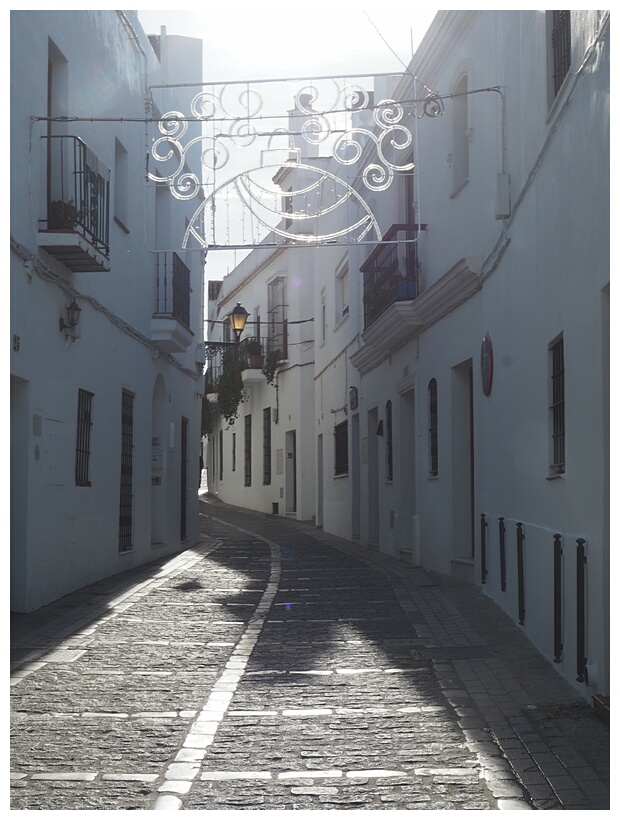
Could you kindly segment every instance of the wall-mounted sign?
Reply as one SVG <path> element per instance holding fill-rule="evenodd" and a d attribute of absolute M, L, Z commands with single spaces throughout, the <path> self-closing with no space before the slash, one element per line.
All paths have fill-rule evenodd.
<path fill-rule="evenodd" d="M 485 396 L 489 396 L 492 390 L 493 372 L 493 350 L 490 336 L 487 334 L 483 337 L 481 349 L 481 371 L 483 392 Z"/>

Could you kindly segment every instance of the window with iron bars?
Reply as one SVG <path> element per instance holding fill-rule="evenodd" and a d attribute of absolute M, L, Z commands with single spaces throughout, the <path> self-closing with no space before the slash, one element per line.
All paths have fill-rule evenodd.
<path fill-rule="evenodd" d="M 565 384 L 563 338 L 561 338 L 550 347 L 551 363 L 551 404 L 550 408 L 552 436 L 552 460 L 551 469 L 553 473 L 558 474 L 564 473 L 565 469 Z"/>
<path fill-rule="evenodd" d="M 263 409 L 263 484 L 267 485 L 271 484 L 271 407 Z"/>
<path fill-rule="evenodd" d="M 387 481 L 393 481 L 393 430 L 392 407 L 392 402 L 388 401 L 386 404 L 386 437 L 385 441 L 386 447 L 386 477 Z"/>
<path fill-rule="evenodd" d="M 336 476 L 348 474 L 348 422 L 345 421 L 335 426 L 334 431 L 334 472 Z"/>
<path fill-rule="evenodd" d="M 549 64 L 550 80 L 549 84 L 550 94 L 550 103 L 555 99 L 569 71 L 571 63 L 571 12 L 567 10 L 555 10 L 547 12 L 547 21 L 550 47 L 549 52 Z"/>
<path fill-rule="evenodd" d="M 245 416 L 244 423 L 244 482 L 245 486 L 251 486 L 251 465 L 252 446 L 251 423 L 252 419 L 251 414 Z"/>
<path fill-rule="evenodd" d="M 429 476 L 438 476 L 438 413 L 437 390 L 437 383 L 436 379 L 431 379 L 428 386 L 429 439 Z"/>
<path fill-rule="evenodd" d="M 132 544 L 133 490 L 133 439 L 134 397 L 132 393 L 122 390 L 121 439 L 121 465 L 120 488 L 119 523 L 119 552 L 130 551 Z"/>
<path fill-rule="evenodd" d="M 76 451 L 75 472 L 75 482 L 76 486 L 91 486 L 89 475 L 90 449 L 90 440 L 92 424 L 92 401 L 95 395 L 85 390 L 79 389 L 78 394 L 77 423 Z"/>

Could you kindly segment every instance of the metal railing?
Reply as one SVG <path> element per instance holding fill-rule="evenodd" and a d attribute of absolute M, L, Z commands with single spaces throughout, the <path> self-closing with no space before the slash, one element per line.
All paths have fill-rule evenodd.
<path fill-rule="evenodd" d="M 103 165 L 98 158 L 78 137 L 66 135 L 43 136 L 47 152 L 47 201 L 46 218 L 42 221 L 44 230 L 80 232 L 102 255 L 109 256 L 110 170 Z"/>
<path fill-rule="evenodd" d="M 577 538 L 576 565 L 576 631 L 577 681 L 588 683 L 588 677 L 586 651 L 586 569 L 587 558 L 585 552 L 585 542 L 584 538 Z"/>
<path fill-rule="evenodd" d="M 486 585 L 487 574 L 488 576 L 487 563 L 487 556 L 486 533 L 488 524 L 486 520 L 486 516 L 483 512 L 481 515 L 480 527 L 481 527 L 480 533 L 481 553 L 481 583 Z"/>
<path fill-rule="evenodd" d="M 169 316 L 181 322 L 186 328 L 190 329 L 190 271 L 178 255 L 174 252 L 159 252 L 157 256 L 156 303 L 155 314 Z"/>
<path fill-rule="evenodd" d="M 563 552 L 560 534 L 554 534 L 554 568 L 553 572 L 554 582 L 554 662 L 559 664 L 562 659 L 562 652 L 563 648 L 562 637 L 562 556 Z"/>
<path fill-rule="evenodd" d="M 418 294 L 418 262 L 417 245 L 414 241 L 417 235 L 417 225 L 395 224 L 387 231 L 382 242 L 376 246 L 360 269 L 364 277 L 363 281 L 364 325 L 365 329 L 383 313 L 391 305 L 398 301 L 413 300 Z"/>
<path fill-rule="evenodd" d="M 516 524 L 517 530 L 517 565 L 518 587 L 518 598 L 519 624 L 523 625 L 525 621 L 525 583 L 524 560 L 524 545 L 525 537 L 523 529 L 523 524 L 520 522 Z"/>
<path fill-rule="evenodd" d="M 500 568 L 500 575 L 501 591 L 505 592 L 507 588 L 506 575 L 506 561 L 505 538 L 505 521 L 503 517 L 500 517 L 498 521 L 499 533 Z"/>

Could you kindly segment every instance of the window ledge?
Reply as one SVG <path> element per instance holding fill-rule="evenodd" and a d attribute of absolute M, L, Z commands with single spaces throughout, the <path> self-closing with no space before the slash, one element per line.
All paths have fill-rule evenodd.
<path fill-rule="evenodd" d="M 336 474 L 332 477 L 336 480 L 337 479 L 348 478 L 349 475 L 347 471 L 346 473 Z"/>
<path fill-rule="evenodd" d="M 547 481 L 563 480 L 565 473 L 555 473 L 557 474 L 548 475 L 546 478 Z"/>
<path fill-rule="evenodd" d="M 437 481 L 439 477 L 438 475 L 429 475 L 431 474 L 427 475 L 427 480 L 430 481 Z"/>

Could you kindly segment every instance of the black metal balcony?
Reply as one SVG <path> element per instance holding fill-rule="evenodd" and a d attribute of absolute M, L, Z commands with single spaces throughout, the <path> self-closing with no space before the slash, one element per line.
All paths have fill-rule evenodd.
<path fill-rule="evenodd" d="M 178 255 L 174 252 L 159 252 L 157 256 L 156 305 L 155 314 L 161 316 L 167 316 L 181 322 L 186 328 L 190 328 L 190 271 Z"/>
<path fill-rule="evenodd" d="M 44 136 L 47 155 L 47 180 L 46 217 L 40 221 L 40 245 L 75 272 L 109 270 L 109 222 L 110 172 L 97 157 L 77 136 Z"/>
<path fill-rule="evenodd" d="M 157 256 L 156 289 L 156 300 L 155 309 L 151 321 L 151 337 L 160 347 L 168 352 L 181 352 L 186 350 L 193 339 L 193 334 L 190 327 L 190 270 L 175 252 L 159 252 Z"/>
<path fill-rule="evenodd" d="M 418 225 L 394 224 L 386 233 L 381 243 L 376 246 L 360 269 L 363 274 L 364 296 L 364 325 L 365 329 L 395 302 L 415 299 L 418 294 L 418 259 L 416 238 Z"/>

